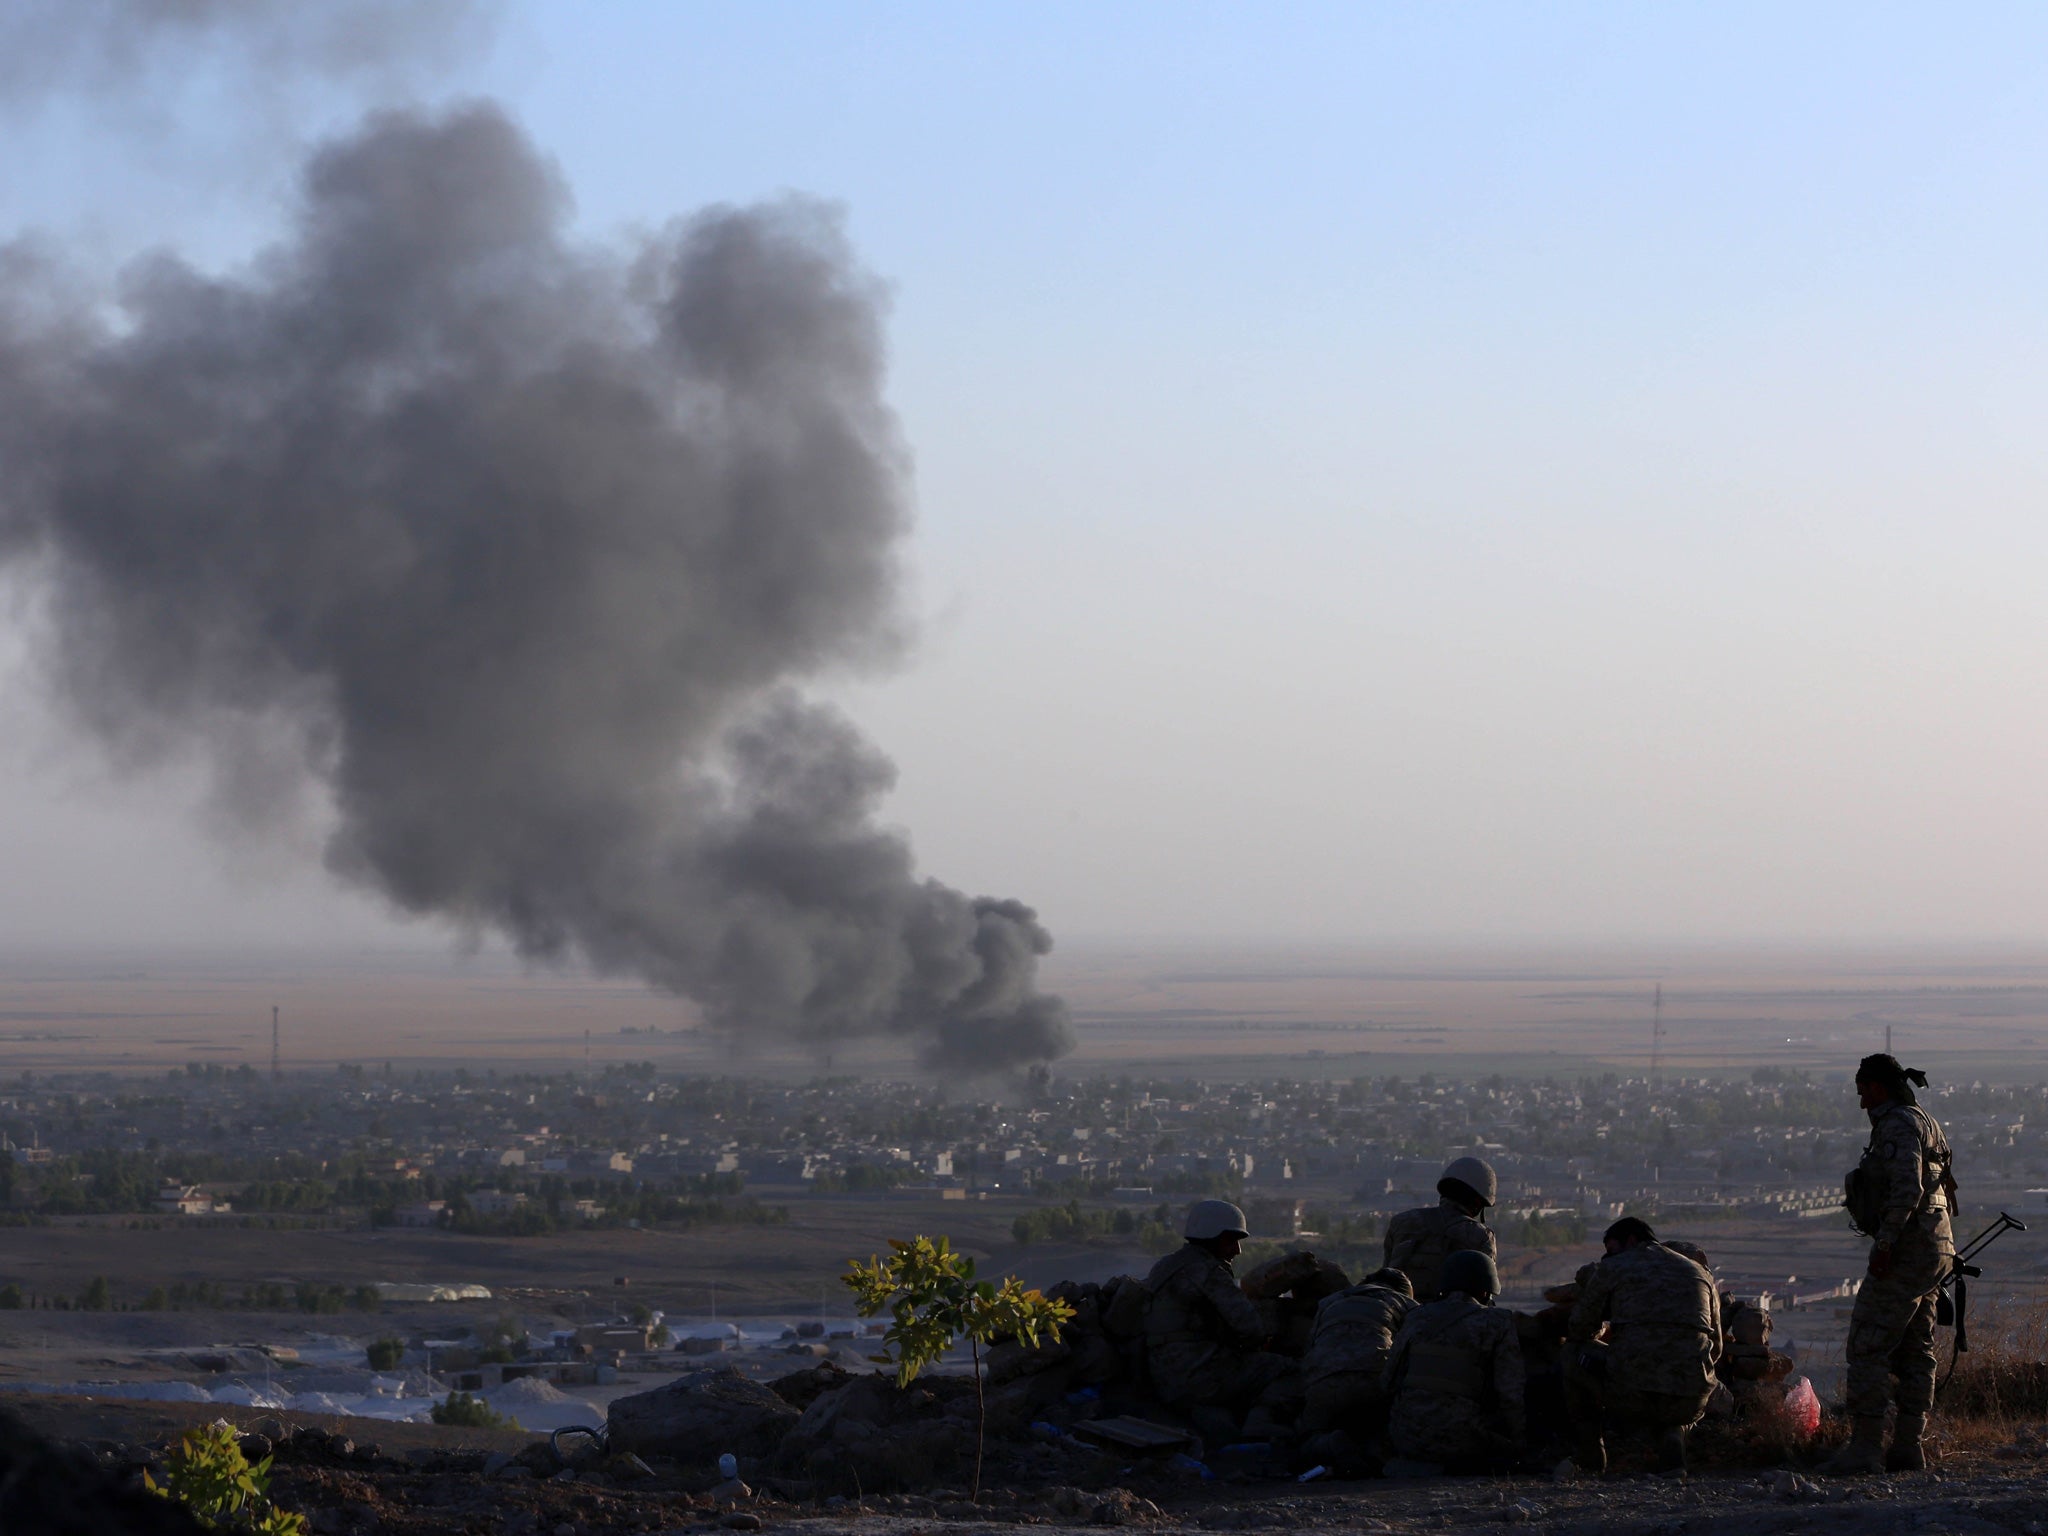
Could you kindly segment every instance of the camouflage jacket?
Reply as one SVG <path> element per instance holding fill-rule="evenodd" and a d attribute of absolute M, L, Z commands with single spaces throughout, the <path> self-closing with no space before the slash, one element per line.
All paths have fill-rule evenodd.
<path fill-rule="evenodd" d="M 1893 1100 L 1870 1112 L 1872 1133 L 1859 1167 L 1877 1176 L 1882 1190 L 1882 1218 L 1874 1242 L 1889 1249 L 1910 1236 L 1914 1243 L 1929 1242 L 1937 1253 L 1946 1255 L 1955 1252 L 1951 1219 L 1950 1148 L 1938 1123 L 1922 1108 Z"/>
<path fill-rule="evenodd" d="M 1600 1260 L 1584 1284 L 1568 1325 L 1568 1337 L 1576 1344 L 1591 1343 L 1603 1323 L 1608 1324 L 1610 1377 L 1638 1391 L 1704 1396 L 1713 1389 L 1712 1371 L 1722 1344 L 1719 1294 L 1709 1274 L 1693 1261 L 1656 1242 L 1644 1242 Z"/>
<path fill-rule="evenodd" d="M 1365 1372 L 1376 1378 L 1381 1374 L 1396 1331 L 1417 1304 L 1412 1298 L 1389 1286 L 1361 1283 L 1325 1298 L 1318 1306 L 1310 1343 L 1302 1362 L 1305 1381 L 1314 1382 L 1347 1372 Z"/>
<path fill-rule="evenodd" d="M 1146 1358 L 1156 1389 L 1167 1402 L 1202 1400 L 1237 1356 L 1259 1349 L 1266 1331 L 1257 1308 L 1240 1290 L 1230 1265 L 1191 1241 L 1157 1262 L 1146 1279 L 1152 1294 L 1145 1317 Z"/>
<path fill-rule="evenodd" d="M 1415 1307 L 1406 1315 L 1389 1353 L 1384 1381 L 1392 1398 L 1388 1434 L 1401 1455 L 1447 1463 L 1490 1454 L 1521 1441 L 1524 1427 L 1524 1366 L 1513 1316 L 1502 1308 L 1482 1306 L 1461 1294 Z"/>
<path fill-rule="evenodd" d="M 1384 1239 L 1384 1264 L 1401 1270 L 1408 1276 L 1416 1298 L 1425 1302 L 1436 1298 L 1443 1261 L 1451 1252 L 1476 1249 L 1494 1258 L 1498 1250 L 1494 1233 L 1447 1198 L 1436 1207 L 1421 1207 L 1397 1214 L 1390 1220 Z"/>

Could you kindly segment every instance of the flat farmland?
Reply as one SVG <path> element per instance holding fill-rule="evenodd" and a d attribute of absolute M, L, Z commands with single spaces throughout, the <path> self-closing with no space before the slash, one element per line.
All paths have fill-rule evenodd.
<path fill-rule="evenodd" d="M 1794 953 L 1763 950 L 1412 952 L 1075 946 L 1050 956 L 1043 979 L 1073 1007 L 1079 1044 L 1058 1071 L 1243 1078 L 1355 1076 L 1473 1068 L 1523 1075 L 1646 1071 L 1654 1058 L 1655 989 L 1663 991 L 1661 1061 L 1668 1070 L 1747 1073 L 1759 1064 L 1837 1072 L 1890 1036 L 1906 1059 L 1937 1058 L 1946 1073 L 2036 1079 L 2048 1054 L 2048 954 L 2015 951 Z M 907 1078 L 921 1074 L 915 1056 L 892 1040 L 838 1043 L 829 1051 L 759 1030 L 710 1032 L 690 1003 L 628 981 L 526 967 L 504 955 L 420 951 L 353 955 L 13 957 L 0 962 L 0 1074 L 98 1069 L 139 1074 L 198 1061 L 267 1069 L 272 1006 L 280 1008 L 287 1069 L 389 1061 L 406 1067 L 558 1070 L 651 1060 L 659 1070 L 802 1079 L 825 1070 Z"/>

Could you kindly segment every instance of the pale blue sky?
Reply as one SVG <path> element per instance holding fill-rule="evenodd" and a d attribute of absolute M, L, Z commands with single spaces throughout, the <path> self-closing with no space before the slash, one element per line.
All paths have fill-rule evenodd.
<path fill-rule="evenodd" d="M 893 808 L 942 879 L 1034 900 L 1063 936 L 2033 939 L 2048 929 L 2048 727 L 2041 704 L 2048 398 L 2048 12 L 2034 7 L 1731 6 L 515 4 L 487 53 L 417 94 L 500 96 L 560 163 L 593 237 L 791 188 L 842 201 L 861 256 L 894 287 L 894 395 L 919 467 L 916 602 L 925 638 L 907 670 L 842 692 L 904 772 Z M 13 110 L 0 230 L 37 226 L 116 254 L 155 239 L 228 261 L 274 228 L 296 141 L 347 122 L 362 93 L 275 87 L 189 64 L 139 84 L 121 112 L 63 89 Z M 0 857 L 51 879 L 0 897 L 0 921 L 59 939 L 108 922 L 105 886 L 72 871 L 121 858 L 135 873 L 113 916 L 136 930 L 376 933 L 376 916 L 302 873 L 236 878 L 174 812 L 180 788 L 97 786 L 25 724 L 0 779 Z"/>

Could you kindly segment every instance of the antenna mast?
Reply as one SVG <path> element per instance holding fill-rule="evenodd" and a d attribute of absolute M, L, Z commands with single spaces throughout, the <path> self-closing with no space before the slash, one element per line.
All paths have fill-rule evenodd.
<path fill-rule="evenodd" d="M 271 1053 L 271 1076 L 273 1083 L 281 1081 L 280 1014 L 278 1005 L 273 1005 Z"/>
<path fill-rule="evenodd" d="M 1664 1031 L 1662 1012 L 1662 990 L 1660 982 L 1656 984 L 1653 999 L 1653 1050 L 1650 1076 L 1653 1085 L 1661 1073 L 1661 1054 Z"/>

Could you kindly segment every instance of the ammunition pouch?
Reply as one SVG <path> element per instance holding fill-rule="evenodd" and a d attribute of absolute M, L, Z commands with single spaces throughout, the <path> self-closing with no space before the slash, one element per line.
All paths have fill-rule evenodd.
<path fill-rule="evenodd" d="M 1852 1227 L 1864 1237 L 1875 1237 L 1882 1224 L 1884 1213 L 1882 1181 L 1875 1170 L 1860 1165 L 1848 1174 L 1845 1180 L 1845 1196 L 1843 1204 L 1849 1215 Z"/>

